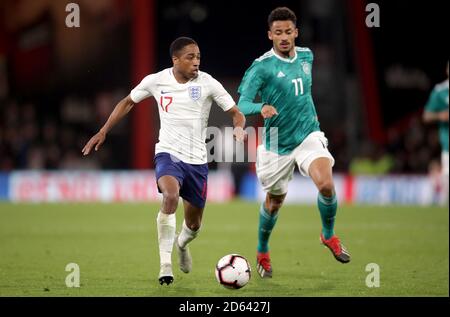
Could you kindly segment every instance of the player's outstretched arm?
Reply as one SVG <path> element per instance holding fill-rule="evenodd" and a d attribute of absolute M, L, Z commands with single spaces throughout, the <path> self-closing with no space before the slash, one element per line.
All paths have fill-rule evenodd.
<path fill-rule="evenodd" d="M 107 121 L 99 131 L 99 132 L 94 135 L 87 143 L 82 150 L 83 155 L 85 156 L 89 154 L 93 147 L 96 152 L 104 142 L 106 138 L 106 134 L 110 131 L 113 126 L 115 125 L 133 108 L 134 104 L 130 96 L 127 96 L 118 103 L 110 115 Z"/>
<path fill-rule="evenodd" d="M 436 112 L 428 111 L 424 111 L 423 116 L 423 120 L 425 123 L 429 123 L 438 121 L 447 122 L 449 121 L 449 111 L 447 110 L 443 110 L 445 111 Z"/>
<path fill-rule="evenodd" d="M 232 117 L 234 129 L 233 135 L 238 142 L 242 142 L 244 141 L 246 136 L 246 132 L 244 130 L 246 120 L 244 115 L 243 114 L 236 105 L 226 112 Z"/>
<path fill-rule="evenodd" d="M 252 98 L 246 97 L 245 95 L 241 95 L 241 96 L 238 103 L 239 104 L 239 108 L 242 112 L 243 114 L 247 116 L 248 115 L 261 114 L 264 119 L 268 119 L 276 115 L 278 115 L 278 113 L 275 107 L 269 104 L 261 102 L 259 103 L 254 103 Z"/>

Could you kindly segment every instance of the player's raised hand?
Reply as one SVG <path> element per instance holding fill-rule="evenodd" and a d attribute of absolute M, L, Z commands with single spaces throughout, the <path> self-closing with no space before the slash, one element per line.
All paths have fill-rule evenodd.
<path fill-rule="evenodd" d="M 106 133 L 100 131 L 91 138 L 87 143 L 82 150 L 82 152 L 84 156 L 88 155 L 91 151 L 93 147 L 95 147 L 95 151 L 98 151 L 99 147 L 103 144 L 106 138 Z"/>
<path fill-rule="evenodd" d="M 244 142 L 247 138 L 247 132 L 241 127 L 235 127 L 233 131 L 233 135 L 236 141 L 240 142 Z"/>
<path fill-rule="evenodd" d="M 261 110 L 261 113 L 264 119 L 267 119 L 279 114 L 278 113 L 276 109 L 276 108 L 271 105 L 267 105 L 267 104 L 263 106 Z"/>

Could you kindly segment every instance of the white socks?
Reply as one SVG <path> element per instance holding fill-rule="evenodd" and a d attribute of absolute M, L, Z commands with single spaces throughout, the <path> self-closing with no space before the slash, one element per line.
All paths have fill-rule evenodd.
<path fill-rule="evenodd" d="M 178 237 L 178 244 L 183 250 L 189 242 L 196 238 L 197 235 L 200 230 L 200 227 L 197 231 L 193 231 L 187 227 L 187 226 L 184 220 L 183 222 L 182 229 Z"/>
<path fill-rule="evenodd" d="M 160 261 L 161 265 L 166 264 L 171 264 L 171 255 L 174 241 L 175 237 L 176 223 L 176 218 L 175 213 L 171 214 L 166 214 L 160 211 L 159 212 L 157 218 L 157 223 L 158 237 L 160 256 Z"/>

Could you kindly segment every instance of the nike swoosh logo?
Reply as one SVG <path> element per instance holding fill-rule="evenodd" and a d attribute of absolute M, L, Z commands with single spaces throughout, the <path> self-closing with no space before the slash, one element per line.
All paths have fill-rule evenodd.
<path fill-rule="evenodd" d="M 166 94 L 171 92 L 168 91 L 163 91 L 162 89 L 161 94 Z"/>

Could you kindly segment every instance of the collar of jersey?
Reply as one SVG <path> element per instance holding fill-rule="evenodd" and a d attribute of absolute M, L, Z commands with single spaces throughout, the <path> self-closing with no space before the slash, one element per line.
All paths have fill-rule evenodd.
<path fill-rule="evenodd" d="M 170 75 L 177 84 L 182 85 L 186 85 L 190 83 L 196 79 L 198 78 L 198 76 L 195 78 L 190 79 L 190 80 L 185 83 L 179 83 L 176 79 L 173 73 L 173 67 L 172 67 L 170 68 L 169 69 L 169 73 Z"/>
<path fill-rule="evenodd" d="M 275 57 L 281 60 L 282 61 L 290 63 L 293 63 L 297 58 L 297 52 L 295 49 L 294 52 L 295 54 L 293 58 L 292 59 L 286 58 L 284 58 L 278 55 L 273 48 L 271 50 Z"/>

